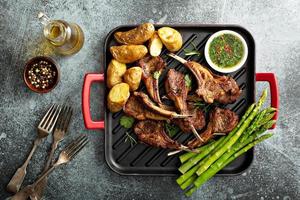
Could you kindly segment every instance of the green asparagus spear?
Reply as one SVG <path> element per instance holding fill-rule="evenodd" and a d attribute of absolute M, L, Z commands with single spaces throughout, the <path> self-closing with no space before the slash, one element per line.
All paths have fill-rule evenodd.
<path fill-rule="evenodd" d="M 202 147 L 196 149 L 198 153 L 193 152 L 189 152 L 185 153 L 180 156 L 179 157 L 179 158 L 181 162 L 181 163 L 185 163 L 186 161 L 202 152 L 210 146 L 214 144 L 217 141 L 213 141 L 209 143 L 204 146 L 200 146 Z"/>
<path fill-rule="evenodd" d="M 218 144 L 214 149 L 211 154 L 212 154 L 216 153 L 219 148 L 223 147 L 230 137 L 232 137 L 236 131 L 240 128 L 243 123 L 251 113 L 254 109 L 256 105 L 255 103 L 252 104 L 248 107 L 250 108 L 248 108 L 243 116 L 240 121 L 234 129 L 227 135 L 225 139 Z M 207 161 L 209 157 L 206 157 L 205 160 L 201 161 L 201 163 L 198 163 L 201 165 Z M 190 176 L 186 177 L 189 178 L 191 176 L 190 174 L 192 172 L 189 172 L 189 174 Z M 192 169 L 195 169 L 194 166 Z M 181 184 L 179 183 L 178 183 L 179 185 Z M 193 171 L 195 170 L 191 170 Z"/>
<path fill-rule="evenodd" d="M 179 171 L 183 174 L 185 173 L 196 164 L 203 158 L 207 155 L 221 142 L 225 139 L 225 137 L 221 137 L 220 139 L 210 145 L 204 150 L 202 152 L 191 158 L 189 160 L 179 167 Z"/>
<path fill-rule="evenodd" d="M 276 122 L 276 120 L 271 120 L 269 121 L 262 126 L 266 129 L 270 129 Z"/>
<path fill-rule="evenodd" d="M 276 109 L 272 107 L 267 108 L 268 111 L 267 112 L 263 118 L 263 119 L 258 125 L 258 126 L 262 126 L 263 125 L 272 119 L 276 113 L 276 111 L 275 113 Z"/>
<path fill-rule="evenodd" d="M 199 163 L 194 166 L 191 166 L 192 168 L 188 170 L 188 171 L 183 174 L 176 180 L 177 182 L 180 186 L 185 182 L 193 175 L 194 175 L 198 168 L 204 163 L 206 159 L 203 160 Z M 208 150 L 201 152 L 203 153 L 199 153 L 201 154 L 196 156 L 199 157 L 195 159 L 200 159 L 200 160 L 207 155 L 212 151 L 211 149 L 207 149 Z M 222 143 L 227 136 L 223 136 L 225 137 L 220 138 L 217 142 Z M 219 144 L 215 145 L 218 146 L 218 145 Z"/>
<path fill-rule="evenodd" d="M 237 152 L 241 149 L 243 148 L 245 152 L 250 149 L 248 144 L 250 144 L 254 142 L 255 142 L 252 147 L 259 142 L 271 136 L 263 136 L 260 138 L 256 140 L 255 139 L 255 138 L 263 133 L 273 125 L 276 121 L 274 120 L 270 120 L 269 122 L 264 125 L 261 129 L 254 134 L 251 135 L 248 139 L 244 141 L 244 143 L 235 144 L 233 148 L 235 150 L 230 150 L 226 152 L 228 160 L 233 161 L 233 158 L 237 158 L 240 154 L 241 156 L 241 150 L 239 154 L 235 153 Z M 211 166 L 212 168 L 217 166 L 219 168 L 216 173 L 221 169 L 225 167 L 229 162 L 219 162 L 220 159 L 222 159 L 226 160 L 226 156 L 224 153 L 221 158 L 217 159 L 219 160 Z M 180 186 L 182 189 L 186 189 L 188 186 L 192 184 L 192 180 L 194 180 L 195 174 L 188 179 Z M 197 187 L 194 186 L 194 187 L 189 190 L 186 194 L 186 195 L 190 196 L 195 190 L 196 192 Z M 248 145 L 247 150 L 245 150 L 245 147 Z M 229 156 L 233 154 L 233 156 Z M 214 175 L 213 173 L 212 177 Z"/>
<path fill-rule="evenodd" d="M 255 119 L 254 120 L 250 127 L 248 127 L 243 135 L 241 136 L 240 141 L 241 142 L 245 141 L 251 134 L 257 130 L 258 130 L 272 119 L 275 113 L 273 108 L 269 107 L 270 108 L 265 109 L 259 113 Z"/>
<path fill-rule="evenodd" d="M 267 90 L 264 90 L 261 97 L 258 102 L 256 106 L 251 113 L 247 119 L 243 122 L 242 126 L 238 129 L 234 135 L 227 140 L 229 141 L 225 143 L 223 147 L 222 147 L 216 152 L 211 156 L 209 158 L 204 164 L 200 166 L 196 173 L 199 176 L 209 168 L 211 164 L 212 164 L 226 152 L 239 138 L 252 121 L 255 117 L 259 111 L 266 98 L 267 94 Z"/>
<path fill-rule="evenodd" d="M 192 176 L 195 171 L 196 166 L 201 166 L 208 162 L 208 161 L 211 157 L 213 155 L 220 150 L 217 148 L 220 147 L 220 148 L 224 146 L 226 141 L 228 141 L 229 136 L 230 138 L 230 133 L 224 140 L 219 143 L 215 149 L 211 152 L 209 156 L 208 156 L 203 160 L 195 166 L 189 171 L 185 174 L 181 175 L 177 180 L 177 183 L 180 185 L 185 181 Z M 241 121 L 245 121 L 246 118 L 244 116 L 249 116 L 250 110 L 253 111 L 253 109 L 249 108 L 246 112 L 242 118 Z M 253 107 L 255 106 L 251 106 L 249 107 Z"/>
<path fill-rule="evenodd" d="M 222 168 L 226 167 L 229 164 L 234 160 L 241 155 L 246 152 L 257 144 L 273 136 L 273 133 L 269 133 L 267 134 L 266 134 L 260 137 L 254 141 L 250 143 L 241 149 L 228 159 L 221 167 Z"/>
<path fill-rule="evenodd" d="M 192 188 L 188 190 L 185 194 L 188 198 L 189 197 L 199 188 L 195 186 L 192 187 Z"/>
<path fill-rule="evenodd" d="M 257 131 L 253 134 L 249 136 L 246 140 L 242 142 L 240 141 L 236 143 L 225 153 L 213 164 L 217 164 L 219 167 L 224 163 L 220 162 L 217 162 L 222 158 L 224 159 L 222 160 L 227 160 L 233 154 L 247 145 L 255 141 L 259 135 L 260 136 L 262 134 L 272 126 L 275 122 L 276 121 L 272 120 L 270 121 L 264 126 L 263 126 Z"/>
<path fill-rule="evenodd" d="M 254 146 L 259 143 L 268 138 L 272 136 L 274 134 L 266 134 L 255 140 L 236 152 L 230 157 L 226 160 L 225 161 L 221 159 L 216 162 L 223 162 L 222 166 L 217 163 L 214 163 L 211 167 L 197 178 L 194 183 L 194 187 L 187 191 L 186 194 L 188 196 L 192 195 L 193 192 L 213 176 L 219 171 L 226 166 L 231 162 L 242 154 L 246 152 Z M 225 157 L 226 156 L 222 157 L 225 158 Z"/>
<path fill-rule="evenodd" d="M 193 175 L 194 175 L 198 168 L 200 167 L 201 163 L 201 162 L 197 164 L 184 174 L 182 174 L 178 179 L 177 177 L 176 181 L 178 184 L 179 185 L 183 184 L 183 183 Z"/>
<path fill-rule="evenodd" d="M 198 176 L 195 174 L 193 175 L 188 179 L 181 185 L 180 186 L 182 190 L 184 190 L 196 180 Z"/>
<path fill-rule="evenodd" d="M 245 144 L 240 144 L 240 142 L 235 144 L 234 146 L 235 150 L 237 150 L 241 148 L 247 144 L 253 141 L 254 141 L 255 138 L 260 135 L 272 126 L 276 121 L 275 120 L 271 120 L 263 126 L 260 130 L 258 130 L 256 134 L 250 135 L 252 136 L 243 143 Z M 207 162 L 207 160 L 211 157 L 207 157 L 199 163 L 198 164 L 198 165 L 193 167 L 192 170 L 188 171 L 188 173 L 181 175 L 182 176 L 178 178 L 177 182 L 180 186 L 181 188 L 185 189 L 184 186 L 181 185 L 186 184 L 187 180 L 188 181 L 195 172 L 195 168 L 198 166 L 200 166 Z M 212 154 L 213 154 L 217 151 L 214 150 Z M 192 158 L 193 159 L 197 158 L 196 157 L 196 156 Z"/>
<path fill-rule="evenodd" d="M 262 134 L 272 126 L 275 122 L 276 121 L 272 120 L 270 122 L 263 126 L 253 134 L 249 136 L 246 140 L 242 142 L 240 140 L 240 142 L 236 144 L 238 150 L 239 149 L 240 149 L 244 146 L 254 141 L 259 136 Z"/>
<path fill-rule="evenodd" d="M 248 108 L 238 124 L 229 134 L 229 135 L 216 146 L 214 151 L 212 152 L 215 153 L 218 148 L 223 147 L 226 142 L 239 128 L 251 113 L 254 109 L 256 105 L 254 102 L 249 108 Z M 200 165 L 196 165 L 190 170 L 186 173 L 182 175 L 176 180 L 179 185 L 180 185 L 194 174 L 196 169 L 195 167 Z M 184 154 L 180 159 L 182 163 L 186 161 L 188 159 L 192 157 L 193 154 L 193 157 L 195 153 L 191 153 L 193 152 L 185 154 Z M 203 162 L 199 163 L 202 164 L 202 163 Z M 186 155 L 188 156 L 183 156 Z M 205 155 L 207 155 L 206 153 Z"/>

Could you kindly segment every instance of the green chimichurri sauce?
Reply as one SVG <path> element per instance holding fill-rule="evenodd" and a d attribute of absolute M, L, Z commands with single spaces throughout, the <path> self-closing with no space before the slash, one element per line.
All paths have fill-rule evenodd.
<path fill-rule="evenodd" d="M 240 62 L 243 56 L 244 52 L 244 48 L 242 43 L 239 38 L 231 34 L 223 34 L 213 39 L 209 47 L 209 54 L 210 58 L 214 64 L 215 64 L 219 67 L 224 68 L 229 68 L 234 66 Z"/>

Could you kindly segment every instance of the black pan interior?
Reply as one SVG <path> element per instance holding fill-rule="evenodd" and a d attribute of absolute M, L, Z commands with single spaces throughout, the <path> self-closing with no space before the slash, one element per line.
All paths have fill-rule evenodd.
<path fill-rule="evenodd" d="M 106 160 L 110 168 L 119 174 L 128 175 L 174 175 L 179 174 L 177 168 L 181 165 L 178 156 L 167 157 L 167 153 L 171 150 L 159 149 L 138 143 L 132 147 L 129 142 L 125 142 L 126 134 L 127 130 L 134 138 L 135 136 L 131 129 L 128 130 L 120 126 L 119 121 L 120 117 L 124 115 L 123 111 L 113 114 L 106 110 L 105 119 L 105 154 Z M 205 44 L 210 35 L 221 30 L 232 30 L 241 34 L 246 40 L 248 47 L 248 59 L 242 68 L 238 71 L 230 74 L 237 82 L 243 91 L 240 97 L 235 103 L 224 106 L 234 111 L 240 116 L 244 113 L 248 106 L 254 102 L 255 98 L 255 48 L 254 41 L 250 33 L 242 27 L 231 25 L 226 26 L 222 25 L 156 25 L 156 28 L 167 26 L 173 27 L 182 33 L 184 43 L 182 48 L 176 54 L 188 60 L 193 60 L 198 62 L 207 67 L 215 73 L 217 73 L 209 67 L 204 57 L 204 50 Z M 252 149 L 238 158 L 228 166 L 218 173 L 220 175 L 233 175 L 241 173 L 249 167 L 253 159 L 254 154 L 254 150 Z M 120 26 L 110 32 L 106 38 L 104 50 L 105 51 L 104 66 L 106 68 L 112 58 L 109 49 L 110 46 L 117 45 L 113 37 L 113 32 L 128 30 L 135 26 Z M 166 55 L 168 52 L 165 48 L 161 55 L 166 60 L 168 68 L 173 68 L 186 73 L 190 73 L 183 65 Z M 203 56 L 185 56 L 183 49 L 192 49 L 194 44 Z M 177 133 L 174 137 L 177 141 L 184 143 L 193 137 L 192 134 Z M 163 81 L 165 73 L 160 77 L 160 90 L 162 96 L 164 92 Z M 143 84 L 140 89 L 145 90 Z M 107 95 L 108 90 L 105 91 Z"/>

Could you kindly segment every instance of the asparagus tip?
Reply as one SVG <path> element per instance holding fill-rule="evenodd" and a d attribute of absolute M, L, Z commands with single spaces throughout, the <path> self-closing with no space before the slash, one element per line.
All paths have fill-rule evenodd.
<path fill-rule="evenodd" d="M 267 97 L 267 89 L 264 89 L 260 98 L 258 102 L 258 105 L 262 105 L 265 101 Z"/>
<path fill-rule="evenodd" d="M 265 124 L 264 127 L 266 129 L 268 129 L 272 127 L 276 122 L 276 120 L 271 120 Z"/>

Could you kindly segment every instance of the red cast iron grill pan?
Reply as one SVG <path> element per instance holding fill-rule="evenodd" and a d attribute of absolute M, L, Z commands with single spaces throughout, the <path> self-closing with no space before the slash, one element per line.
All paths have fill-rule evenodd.
<path fill-rule="evenodd" d="M 127 130 L 134 138 L 135 136 L 132 129 L 128 130 L 120 126 L 119 121 L 120 117 L 124 115 L 122 111 L 112 114 L 106 107 L 104 121 L 92 121 L 90 111 L 90 87 L 93 82 L 103 82 L 105 85 L 105 74 L 94 73 L 90 73 L 85 75 L 82 94 L 82 108 L 85 125 L 87 129 L 105 129 L 105 156 L 108 166 L 114 171 L 123 175 L 174 175 L 179 174 L 178 169 L 180 162 L 177 156 L 168 157 L 167 154 L 170 150 L 156 148 L 139 143 L 131 147 L 130 143 L 125 141 Z M 240 97 L 235 103 L 224 106 L 236 112 L 239 116 L 243 115 L 249 105 L 255 101 L 255 87 L 256 81 L 266 81 L 270 83 L 271 99 L 271 105 L 277 109 L 279 103 L 277 79 L 273 73 L 255 73 L 255 47 L 254 40 L 250 33 L 245 29 L 239 26 L 233 25 L 154 25 L 158 28 L 165 26 L 169 26 L 178 30 L 183 35 L 183 47 L 175 54 L 189 60 L 193 60 L 200 63 L 213 71 L 206 62 L 204 56 L 185 56 L 183 49 L 191 49 L 195 44 L 199 51 L 203 53 L 205 44 L 210 35 L 221 30 L 232 30 L 237 32 L 245 38 L 248 46 L 248 57 L 246 62 L 240 70 L 230 74 L 237 82 L 243 91 Z M 254 149 L 251 149 L 222 170 L 217 174 L 222 175 L 233 175 L 240 174 L 250 166 L 252 162 L 254 154 Z M 117 44 L 112 35 L 117 31 L 126 31 L 136 26 L 134 25 L 120 26 L 112 30 L 106 37 L 104 48 L 104 60 L 103 65 L 105 71 L 112 57 L 109 51 L 109 47 Z M 175 60 L 166 56 L 168 52 L 165 48 L 161 55 L 166 60 L 168 68 L 172 68 L 184 72 L 189 72 L 186 68 Z M 193 137 L 192 134 L 188 134 L 178 133 L 172 138 L 184 143 Z M 163 81 L 160 81 L 161 90 L 163 93 Z M 145 86 L 141 86 L 142 90 L 145 90 Z M 167 70 L 161 77 L 163 79 Z M 274 118 L 277 119 L 277 112 Z M 108 91 L 106 87 L 106 96 Z"/>

